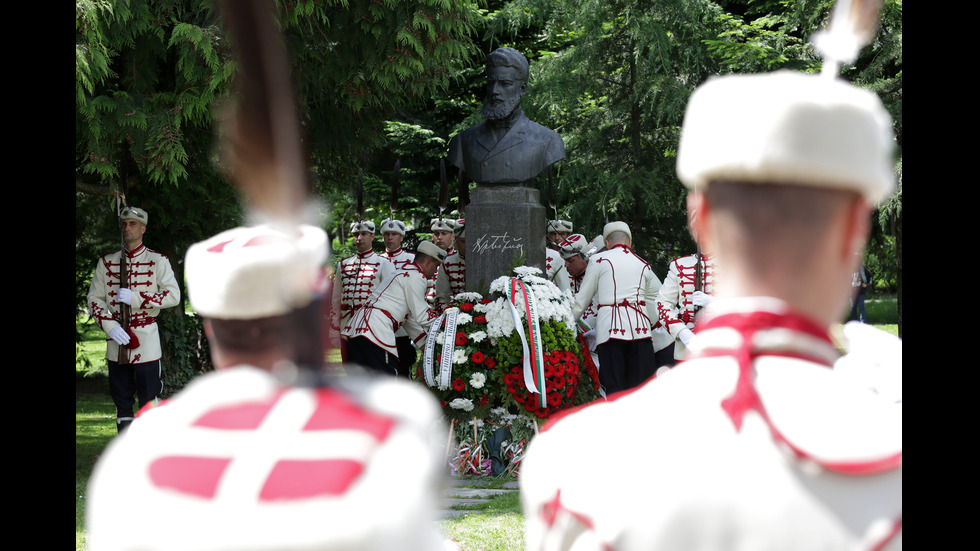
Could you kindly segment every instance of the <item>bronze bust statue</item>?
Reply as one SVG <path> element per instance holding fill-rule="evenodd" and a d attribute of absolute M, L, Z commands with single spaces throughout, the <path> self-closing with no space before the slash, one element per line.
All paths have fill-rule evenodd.
<path fill-rule="evenodd" d="M 487 84 L 482 113 L 484 122 L 461 132 L 450 141 L 449 161 L 452 165 L 462 169 L 470 179 L 482 185 L 519 184 L 531 180 L 549 166 L 565 157 L 564 142 L 556 132 L 528 119 L 520 107 L 520 100 L 527 90 L 528 60 L 514 48 L 504 47 L 493 51 L 487 58 Z"/>

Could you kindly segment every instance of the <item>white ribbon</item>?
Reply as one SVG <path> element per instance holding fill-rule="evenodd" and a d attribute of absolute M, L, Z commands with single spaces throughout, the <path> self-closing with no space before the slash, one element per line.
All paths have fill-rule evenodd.
<path fill-rule="evenodd" d="M 432 322 L 426 340 L 423 366 L 425 379 L 427 386 L 443 389 L 450 387 L 452 373 L 453 353 L 455 342 L 457 318 L 459 312 L 458 308 L 450 308 Z M 438 384 L 433 368 L 434 347 L 437 341 L 436 334 L 445 320 L 445 326 L 442 353 L 438 376 Z"/>

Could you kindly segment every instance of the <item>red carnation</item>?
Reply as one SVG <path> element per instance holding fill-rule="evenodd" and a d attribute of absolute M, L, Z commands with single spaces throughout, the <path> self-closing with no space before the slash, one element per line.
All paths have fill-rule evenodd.
<path fill-rule="evenodd" d="M 453 386 L 454 390 L 459 391 L 463 391 L 461 390 L 465 389 L 465 385 L 464 381 L 460 378 L 457 378 L 453 380 Z"/>

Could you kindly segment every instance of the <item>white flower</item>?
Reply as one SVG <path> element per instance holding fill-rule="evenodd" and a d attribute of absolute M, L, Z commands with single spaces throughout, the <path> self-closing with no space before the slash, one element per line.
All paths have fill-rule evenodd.
<path fill-rule="evenodd" d="M 453 352 L 453 363 L 458 364 L 464 364 L 468 361 L 468 356 L 465 350 L 460 348 L 456 348 Z"/>
<path fill-rule="evenodd" d="M 486 375 L 480 372 L 476 372 L 472 374 L 469 383 L 473 388 L 478 389 L 482 388 L 486 381 Z"/>
<path fill-rule="evenodd" d="M 461 409 L 465 411 L 469 411 L 473 410 L 473 403 L 471 400 L 463 398 L 457 398 L 452 400 L 449 404 L 450 407 L 456 409 Z"/>
<path fill-rule="evenodd" d="M 457 326 L 464 325 L 472 321 L 472 316 L 468 314 L 460 312 L 457 316 Z"/>
<path fill-rule="evenodd" d="M 454 295 L 453 300 L 456 301 L 469 302 L 478 303 L 483 297 L 479 293 L 471 292 L 465 292 Z"/>
<path fill-rule="evenodd" d="M 483 331 L 476 331 L 469 334 L 469 339 L 474 342 L 478 343 L 482 341 L 487 337 L 487 333 Z"/>

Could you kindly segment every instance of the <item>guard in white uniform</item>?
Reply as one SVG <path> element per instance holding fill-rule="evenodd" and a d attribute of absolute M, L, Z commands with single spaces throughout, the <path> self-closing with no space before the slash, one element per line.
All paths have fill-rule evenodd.
<path fill-rule="evenodd" d="M 573 230 L 573 224 L 569 221 L 556 219 L 548 221 L 547 233 L 548 239 L 548 246 L 546 249 L 546 256 L 545 273 L 546 277 L 562 291 L 570 288 L 569 274 L 565 268 L 564 261 L 559 251 L 559 245 L 568 238 Z"/>
<path fill-rule="evenodd" d="M 417 250 L 415 260 L 388 276 L 374 291 L 361 308 L 355 311 L 343 333 L 347 337 L 351 362 L 384 374 L 397 375 L 398 351 L 394 334 L 403 326 L 414 346 L 419 347 L 424 341 L 428 327 L 436 316 L 428 307 L 425 301 L 426 278 L 431 276 L 446 258 L 444 251 L 430 242 L 421 242 Z"/>
<path fill-rule="evenodd" d="M 594 301 L 598 312 L 596 322 L 596 349 L 600 359 L 600 381 L 608 394 L 636 387 L 656 373 L 655 352 L 669 346 L 671 339 L 659 323 L 656 313 L 656 299 L 661 283 L 648 264 L 631 250 L 632 235 L 628 225 L 623 222 L 611 222 L 604 227 L 603 236 L 607 250 L 592 255 L 572 308 L 573 319 L 579 319 Z"/>
<path fill-rule="evenodd" d="M 345 258 L 338 263 L 334 278 L 330 334 L 336 344 L 338 335 L 343 359 L 347 360 L 346 342 L 343 335 L 350 318 L 355 311 L 360 308 L 380 282 L 395 271 L 394 265 L 384 257 L 375 253 L 373 249 L 373 241 L 376 229 L 374 222 L 368 221 L 361 221 L 351 224 L 350 233 L 354 235 L 356 252 L 353 256 Z"/>
<path fill-rule="evenodd" d="M 442 452 L 431 431 L 440 426 L 440 409 L 428 393 L 414 384 L 390 377 L 380 381 L 341 376 L 332 387 L 296 387 L 284 381 L 291 364 L 291 310 L 304 307 L 322 289 L 327 249 L 326 235 L 318 228 L 303 226 L 298 240 L 295 232 L 262 226 L 231 229 L 188 249 L 186 267 L 191 305 L 204 317 L 216 370 L 195 380 L 172 399 L 142 413 L 101 455 L 91 478 L 87 496 L 87 546 L 92 551 L 143 550 L 150 551 L 335 550 L 442 550 L 443 539 L 436 530 L 438 499 L 445 482 L 441 473 Z"/>
<path fill-rule="evenodd" d="M 127 207 L 119 214 L 126 250 L 128 288 L 120 289 L 121 250 L 103 255 L 98 261 L 92 277 L 87 299 L 92 316 L 107 335 L 107 358 L 111 396 L 116 407 L 117 430 L 124 430 L 133 419 L 135 403 L 140 408 L 159 397 L 162 391 L 161 362 L 162 352 L 156 320 L 162 309 L 180 304 L 180 291 L 168 258 L 147 248 L 143 243 L 149 215 L 138 207 Z M 124 302 L 130 306 L 130 322 L 128 332 L 121 325 L 121 306 Z M 125 361 L 120 362 L 120 347 L 123 347 Z"/>
<path fill-rule="evenodd" d="M 441 313 L 452 304 L 452 296 L 466 291 L 466 279 L 465 256 L 466 252 L 465 241 L 465 219 L 456 219 L 453 224 L 454 238 L 453 250 L 449 251 L 445 261 L 439 269 L 436 279 L 435 300 L 435 313 Z"/>
<path fill-rule="evenodd" d="M 687 344 L 693 336 L 693 330 L 695 323 L 695 315 L 710 302 L 714 281 L 715 269 L 712 255 L 705 253 L 697 253 L 672 260 L 657 299 L 658 314 L 661 323 L 675 340 L 673 344 L 673 357 L 676 362 L 684 358 Z"/>
<path fill-rule="evenodd" d="M 407 226 L 402 220 L 387 219 L 382 222 L 380 228 L 385 249 L 380 255 L 389 260 L 396 269 L 404 268 L 408 264 L 414 262 L 415 254 L 403 249 L 402 244 L 406 234 Z M 399 360 L 398 375 L 407 378 L 411 378 L 411 369 L 417 359 L 417 351 L 403 327 L 395 334 Z"/>
<path fill-rule="evenodd" d="M 431 219 L 432 242 L 442 249 L 446 251 L 447 256 L 456 251 L 453 246 L 455 239 L 455 220 L 440 217 Z M 431 277 L 427 280 L 426 300 L 429 305 L 430 309 L 436 310 L 435 298 L 436 294 L 436 280 L 441 267 L 436 274 Z"/>
<path fill-rule="evenodd" d="M 590 242 L 581 234 L 572 234 L 559 244 L 559 253 L 563 259 L 566 272 L 569 276 L 570 285 L 573 295 L 578 293 L 588 265 L 590 257 L 598 251 L 599 247 Z M 595 329 L 598 310 L 594 296 L 592 301 L 580 317 L 576 321 L 578 338 L 583 344 L 583 357 L 586 362 L 591 362 L 598 370 L 600 366 L 599 358 L 596 352 L 596 334 Z M 600 388 L 600 394 L 605 396 L 605 391 Z"/>
<path fill-rule="evenodd" d="M 872 206 L 894 190 L 891 120 L 876 96 L 831 77 L 784 71 L 766 75 L 734 75 L 708 80 L 690 98 L 678 152 L 678 176 L 687 187 L 701 192 L 689 194 L 688 211 L 698 211 L 697 226 L 718 267 L 714 300 L 700 315 L 686 359 L 641 387 L 614 400 L 591 405 L 554 423 L 533 440 L 521 467 L 521 496 L 527 522 L 527 550 L 573 550 L 747 549 L 751 551 L 901 549 L 902 516 L 902 406 L 838 375 L 831 368 L 839 354 L 828 334 L 847 308 L 850 274 L 868 233 Z M 580 445 L 587 434 L 590 461 L 605 468 L 594 477 L 584 477 L 567 459 Z"/>

